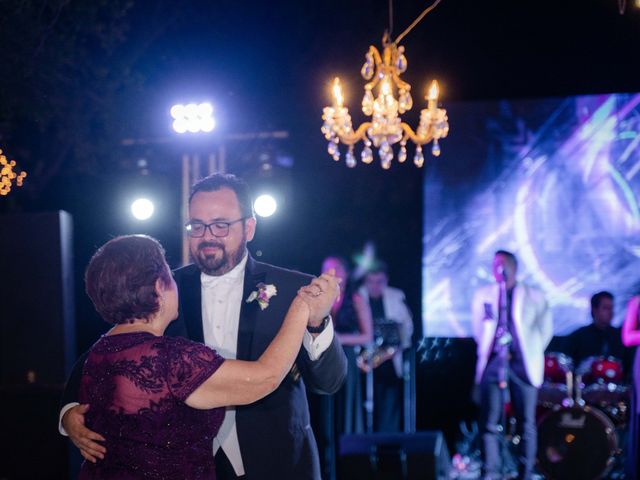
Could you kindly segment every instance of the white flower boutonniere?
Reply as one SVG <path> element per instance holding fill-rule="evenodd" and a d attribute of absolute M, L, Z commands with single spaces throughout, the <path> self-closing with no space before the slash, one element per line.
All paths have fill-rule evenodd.
<path fill-rule="evenodd" d="M 254 291 L 247 297 L 246 302 L 249 303 L 255 300 L 257 300 L 259 307 L 260 305 L 261 310 L 265 310 L 269 305 L 270 298 L 278 294 L 275 285 L 271 284 L 265 284 L 261 282 L 257 284 L 257 290 Z"/>

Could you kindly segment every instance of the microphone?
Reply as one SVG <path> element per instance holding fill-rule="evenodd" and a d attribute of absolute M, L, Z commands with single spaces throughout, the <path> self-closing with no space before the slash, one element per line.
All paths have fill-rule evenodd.
<path fill-rule="evenodd" d="M 505 270 L 503 265 L 498 265 L 496 269 L 496 271 L 502 280 L 500 281 L 502 282 L 506 282 L 507 280 L 507 275 L 506 270 Z"/>

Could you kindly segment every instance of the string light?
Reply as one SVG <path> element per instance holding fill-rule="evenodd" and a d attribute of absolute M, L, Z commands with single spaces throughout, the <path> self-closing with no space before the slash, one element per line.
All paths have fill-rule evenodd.
<path fill-rule="evenodd" d="M 27 174 L 24 170 L 17 174 L 14 170 L 16 164 L 15 160 L 7 160 L 7 158 L 0 149 L 0 196 L 6 196 L 9 194 L 14 183 L 18 187 L 22 187 Z"/>

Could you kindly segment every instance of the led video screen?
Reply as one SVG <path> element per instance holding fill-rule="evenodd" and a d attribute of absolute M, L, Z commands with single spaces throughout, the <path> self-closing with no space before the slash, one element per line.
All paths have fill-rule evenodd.
<path fill-rule="evenodd" d="M 640 94 L 610 94 L 603 95 L 531 100 L 462 103 L 449 106 L 451 133 L 442 143 L 442 155 L 425 165 L 422 318 L 425 337 L 471 337 L 470 306 L 475 288 L 492 281 L 491 263 L 495 250 L 506 249 L 515 253 L 519 262 L 518 279 L 543 289 L 552 308 L 555 334 L 562 335 L 590 322 L 589 299 L 596 291 L 609 290 L 616 296 L 614 325 L 621 324 L 627 299 L 640 290 L 640 210 L 638 203 L 640 192 Z"/>

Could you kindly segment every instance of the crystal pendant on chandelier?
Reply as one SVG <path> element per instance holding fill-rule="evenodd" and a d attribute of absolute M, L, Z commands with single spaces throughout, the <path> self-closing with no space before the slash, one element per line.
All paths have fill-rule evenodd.
<path fill-rule="evenodd" d="M 373 153 L 372 149 L 368 146 L 365 146 L 361 153 L 361 159 L 363 163 L 368 164 L 372 163 L 373 161 Z"/>
<path fill-rule="evenodd" d="M 348 168 L 352 168 L 356 167 L 357 163 L 353 150 L 353 146 L 350 146 L 347 153 L 345 157 L 345 162 Z"/>
<path fill-rule="evenodd" d="M 418 167 L 422 167 L 424 163 L 424 157 L 421 146 L 416 146 L 416 151 L 414 157 L 414 164 Z"/>
<path fill-rule="evenodd" d="M 366 60 L 362 67 L 361 72 L 362 77 L 366 80 L 370 80 L 373 76 L 374 72 L 374 65 L 373 56 L 369 53 L 367 53 L 366 57 L 365 55 Z"/>
<path fill-rule="evenodd" d="M 403 113 L 411 109 L 413 105 L 411 96 L 409 92 L 403 89 L 402 88 L 399 92 L 398 104 L 400 113 Z"/>
<path fill-rule="evenodd" d="M 328 145 L 327 150 L 330 156 L 332 156 L 335 161 L 339 161 L 340 159 L 340 153 L 338 145 L 339 140 L 336 136 L 329 141 Z"/>
<path fill-rule="evenodd" d="M 406 161 L 407 157 L 407 152 L 406 145 L 402 144 L 400 150 L 398 154 L 398 161 L 399 163 L 403 163 Z"/>
<path fill-rule="evenodd" d="M 332 157 L 336 155 L 336 153 L 339 153 L 339 149 L 337 144 L 333 141 L 329 141 L 327 149 L 330 156 L 332 156 Z"/>
<path fill-rule="evenodd" d="M 407 67 L 407 60 L 403 52 L 404 52 L 404 47 L 399 47 L 398 50 L 399 55 L 397 58 L 396 63 L 395 65 L 399 73 L 403 73 L 406 71 Z"/>
<path fill-rule="evenodd" d="M 374 104 L 374 98 L 371 89 L 367 89 L 364 96 L 363 95 L 362 106 L 362 110 L 364 114 L 370 116 L 373 114 Z"/>
<path fill-rule="evenodd" d="M 432 147 L 431 152 L 434 157 L 436 157 L 440 156 L 441 150 L 437 139 L 435 140 L 434 141 Z"/>
<path fill-rule="evenodd" d="M 325 139 L 330 140 L 332 136 L 332 133 L 331 128 L 328 123 L 329 122 L 325 122 L 321 128 L 321 132 L 322 132 L 325 138 Z"/>

